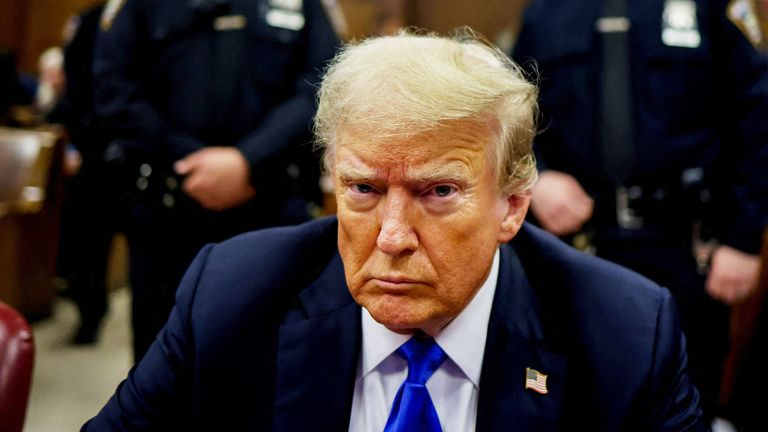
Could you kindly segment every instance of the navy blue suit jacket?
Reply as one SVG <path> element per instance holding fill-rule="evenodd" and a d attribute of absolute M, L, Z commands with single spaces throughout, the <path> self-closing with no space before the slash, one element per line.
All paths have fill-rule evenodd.
<path fill-rule="evenodd" d="M 361 340 L 360 309 L 347 290 L 342 263 L 336 248 L 337 220 L 329 218 L 294 227 L 271 229 L 245 234 L 220 244 L 205 247 L 189 269 L 177 293 L 177 303 L 164 330 L 143 360 L 134 368 L 98 416 L 85 425 L 84 430 L 205 430 L 346 431 L 348 425 Z M 687 378 L 684 342 L 674 305 L 669 293 L 630 271 L 575 251 L 549 235 L 527 224 L 512 242 L 502 246 L 499 279 L 490 319 L 480 386 L 477 430 L 562 430 L 581 426 L 594 431 L 639 430 L 702 430 L 697 393 Z M 548 375 L 548 395 L 523 388 L 527 366 Z"/>

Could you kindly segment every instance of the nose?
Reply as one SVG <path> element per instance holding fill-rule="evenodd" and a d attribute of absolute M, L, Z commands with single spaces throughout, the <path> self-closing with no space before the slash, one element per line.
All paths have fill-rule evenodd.
<path fill-rule="evenodd" d="M 407 251 L 415 251 L 419 244 L 417 235 L 409 219 L 409 207 L 410 201 L 406 192 L 394 191 L 390 190 L 387 194 L 384 204 L 381 217 L 381 226 L 377 241 L 378 248 L 387 255 L 395 256 Z"/>

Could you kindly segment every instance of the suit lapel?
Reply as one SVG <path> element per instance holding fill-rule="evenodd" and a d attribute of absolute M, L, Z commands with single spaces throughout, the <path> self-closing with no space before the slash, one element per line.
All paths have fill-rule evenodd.
<path fill-rule="evenodd" d="M 545 338 L 545 334 L 549 335 L 550 326 L 546 324 L 546 318 L 541 316 L 538 301 L 532 290 L 519 259 L 511 246 L 505 244 L 502 248 L 498 283 L 490 319 L 481 377 L 477 424 L 477 431 L 508 430 L 552 430 L 559 429 L 567 364 L 566 359 L 546 348 L 551 340 Z M 547 375 L 547 393 L 543 394 L 525 388 L 526 368 L 531 368 Z"/>
<path fill-rule="evenodd" d="M 503 245 L 498 284 L 490 318 L 481 379 L 476 431 L 509 430 L 556 430 L 561 426 L 563 395 L 568 364 L 565 358 L 556 352 L 563 346 L 558 337 L 559 331 L 553 326 L 552 311 L 543 314 L 518 256 L 510 245 Z M 314 430 L 346 430 L 348 426 L 361 341 L 360 307 L 355 303 L 347 289 L 340 257 L 336 255 L 320 277 L 300 295 L 301 307 L 289 313 L 279 331 L 277 359 L 276 393 L 274 405 L 273 431 Z M 531 368 L 547 375 L 547 395 L 525 388 L 526 368 Z"/>
<path fill-rule="evenodd" d="M 277 361 L 276 392 L 274 407 L 273 431 L 320 430 L 346 430 L 348 426 L 357 367 L 360 342 L 360 308 L 353 300 L 347 290 L 340 258 L 336 255 L 319 279 L 299 295 L 304 313 L 289 314 L 279 331 Z"/>

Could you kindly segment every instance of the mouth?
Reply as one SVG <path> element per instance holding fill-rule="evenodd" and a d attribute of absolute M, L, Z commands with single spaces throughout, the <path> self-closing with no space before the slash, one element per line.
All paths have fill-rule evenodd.
<path fill-rule="evenodd" d="M 382 290 L 390 292 L 404 292 L 412 289 L 416 286 L 425 284 L 421 281 L 406 277 L 393 275 L 393 276 L 372 277 L 371 281 Z"/>

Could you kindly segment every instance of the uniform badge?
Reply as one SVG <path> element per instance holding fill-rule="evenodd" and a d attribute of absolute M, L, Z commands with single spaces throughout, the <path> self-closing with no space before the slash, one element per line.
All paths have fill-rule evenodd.
<path fill-rule="evenodd" d="M 302 11 L 303 5 L 303 0 L 270 0 L 269 3 L 270 8 L 266 13 L 265 19 L 268 24 L 273 27 L 286 29 L 296 31 L 301 30 L 304 26 L 305 22 L 305 18 Z"/>
<path fill-rule="evenodd" d="M 272 8 L 276 8 L 291 11 L 297 12 L 302 10 L 303 4 L 303 0 L 270 0 L 269 4 Z"/>
<path fill-rule="evenodd" d="M 100 26 L 103 31 L 108 31 L 111 27 L 115 19 L 127 0 L 108 0 L 102 13 L 100 21 Z"/>
<path fill-rule="evenodd" d="M 266 14 L 266 20 L 269 25 L 273 27 L 281 28 L 296 31 L 301 30 L 304 26 L 305 22 L 305 18 L 303 14 L 299 12 L 295 12 L 278 9 L 270 9 Z"/>
<path fill-rule="evenodd" d="M 696 48 L 700 46 L 701 42 L 701 36 L 698 27 L 697 12 L 696 3 L 692 0 L 666 0 L 662 16 L 662 41 L 668 46 L 688 48 Z"/>
<path fill-rule="evenodd" d="M 246 27 L 247 21 L 246 17 L 242 15 L 228 15 L 226 16 L 221 16 L 214 19 L 213 26 L 216 31 L 226 31 L 241 30 Z"/>
<path fill-rule="evenodd" d="M 731 0 L 727 8 L 727 18 L 740 30 L 753 46 L 757 46 L 763 43 L 763 36 L 758 18 L 752 2 L 748 0 Z"/>

